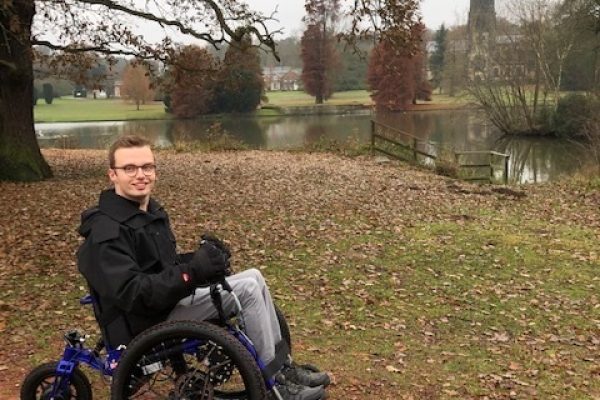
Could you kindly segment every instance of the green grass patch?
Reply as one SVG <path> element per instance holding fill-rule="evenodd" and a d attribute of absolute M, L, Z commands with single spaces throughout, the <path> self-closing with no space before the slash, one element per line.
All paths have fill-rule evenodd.
<path fill-rule="evenodd" d="M 161 102 L 154 102 L 140 105 L 140 110 L 137 110 L 135 104 L 126 101 L 121 99 L 100 99 L 63 97 L 54 99 L 53 103 L 49 105 L 42 101 L 38 101 L 37 105 L 34 108 L 34 116 L 35 122 L 69 122 L 92 121 L 104 121 L 158 119 L 165 119 L 171 116 L 164 111 L 164 104 Z"/>
<path fill-rule="evenodd" d="M 305 106 L 310 106 L 315 105 L 315 98 L 302 91 L 273 91 L 266 93 L 268 100 L 268 104 L 282 107 Z M 337 92 L 333 94 L 331 98 L 326 100 L 324 104 L 333 105 L 343 105 L 372 104 L 369 91 L 363 90 L 355 90 L 353 91 Z"/>

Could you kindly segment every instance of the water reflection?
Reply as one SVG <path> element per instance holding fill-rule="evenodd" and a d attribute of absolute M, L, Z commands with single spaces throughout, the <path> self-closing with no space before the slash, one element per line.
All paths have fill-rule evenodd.
<path fill-rule="evenodd" d="M 564 176 L 569 176 L 574 174 L 591 161 L 591 155 L 583 149 L 581 145 L 570 141 L 545 138 L 536 138 L 502 137 L 497 140 L 495 150 L 510 154 L 509 175 L 513 181 L 524 183 L 536 183 L 549 181 Z"/>
<path fill-rule="evenodd" d="M 474 150 L 493 150 L 510 155 L 509 177 L 513 182 L 542 182 L 576 172 L 588 157 L 582 147 L 566 141 L 540 138 L 512 138 L 504 137 L 482 118 L 481 114 L 472 110 L 453 110 L 449 111 L 438 111 L 371 114 L 367 111 L 341 115 L 327 115 L 264 117 L 235 116 L 215 117 L 192 120 L 166 120 L 36 124 L 36 133 L 41 147 L 77 148 L 88 148 L 105 149 L 118 136 L 124 134 L 140 134 L 148 138 L 158 146 L 168 147 L 177 142 L 204 140 L 216 122 L 226 132 L 255 149 L 298 149 L 325 139 L 343 143 L 347 141 L 362 144 L 370 142 L 370 121 L 373 117 L 378 121 L 416 136 L 422 140 L 434 142 L 438 146 L 461 151 Z"/>

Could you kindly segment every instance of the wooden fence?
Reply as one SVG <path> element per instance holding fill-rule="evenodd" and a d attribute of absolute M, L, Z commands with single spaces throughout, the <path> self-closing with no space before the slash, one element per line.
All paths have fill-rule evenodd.
<path fill-rule="evenodd" d="M 497 182 L 496 171 L 502 170 L 502 180 L 504 184 L 508 183 L 509 155 L 493 151 L 457 151 L 443 146 L 437 142 L 420 139 L 411 134 L 390 126 L 371 120 L 371 150 L 385 154 L 391 157 L 429 166 L 438 167 L 442 164 L 447 164 L 456 166 L 459 175 L 463 180 Z"/>

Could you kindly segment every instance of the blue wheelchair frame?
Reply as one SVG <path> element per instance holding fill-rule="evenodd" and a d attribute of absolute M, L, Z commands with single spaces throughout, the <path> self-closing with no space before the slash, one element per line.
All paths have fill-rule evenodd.
<path fill-rule="evenodd" d="M 65 334 L 66 345 L 62 356 L 57 365 L 56 372 L 56 378 L 52 385 L 51 399 L 68 389 L 73 371 L 80 364 L 86 365 L 99 372 L 104 376 L 112 377 L 125 347 L 120 345 L 117 349 L 112 349 L 107 344 L 105 357 L 99 353 L 104 346 L 102 339 L 94 350 L 84 346 L 87 336 L 82 336 L 78 331 L 72 331 Z M 225 324 L 225 329 L 231 334 L 250 352 L 261 372 L 266 371 L 266 365 L 260 358 L 250 338 L 244 333 L 243 310 L 237 297 L 227 282 L 224 280 L 220 283 L 211 285 L 211 297 L 216 301 L 215 295 L 219 296 L 222 290 L 228 291 L 233 297 L 237 307 L 237 323 L 226 318 L 220 305 L 217 306 L 221 323 Z M 195 350 L 201 343 L 197 338 L 184 343 L 182 352 L 186 354 L 193 354 Z M 273 391 L 277 399 L 282 399 L 275 387 L 275 380 L 271 377 L 264 380 L 267 391 Z M 80 299 L 80 305 L 90 305 L 94 303 L 92 295 L 88 294 Z"/>

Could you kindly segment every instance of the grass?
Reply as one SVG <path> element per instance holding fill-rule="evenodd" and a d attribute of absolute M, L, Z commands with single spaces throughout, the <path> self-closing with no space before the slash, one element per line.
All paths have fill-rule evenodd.
<path fill-rule="evenodd" d="M 163 102 L 154 102 L 140 106 L 140 110 L 136 110 L 136 105 L 120 99 L 102 99 L 63 97 L 55 99 L 51 105 L 46 104 L 43 100 L 39 100 L 34 109 L 34 116 L 35 122 L 73 122 L 96 121 L 109 121 L 163 119 L 172 118 L 172 115 L 165 113 Z M 267 96 L 269 100 L 262 109 L 258 110 L 254 115 L 262 117 L 280 116 L 279 107 L 314 106 L 314 97 L 300 91 L 290 91 L 288 92 L 268 92 Z M 330 99 L 325 102 L 326 105 L 371 105 L 372 103 L 368 90 L 356 90 L 334 93 Z M 460 97 L 451 97 L 444 95 L 434 95 L 432 102 L 426 105 L 434 107 L 460 104 L 464 99 Z"/>
<path fill-rule="evenodd" d="M 275 91 L 273 92 L 267 92 L 268 104 L 281 107 L 306 106 L 310 106 L 315 105 L 315 98 L 302 91 Z M 368 91 L 364 90 L 355 90 L 353 91 L 349 91 L 334 93 L 332 97 L 324 103 L 328 105 L 360 105 L 365 104 L 370 105 L 372 102 Z"/>
<path fill-rule="evenodd" d="M 136 110 L 136 105 L 119 99 L 99 99 L 64 97 L 55 99 L 51 105 L 46 104 L 43 100 L 39 101 L 34 108 L 34 116 L 35 122 L 70 122 L 93 121 L 107 121 L 157 119 L 161 119 L 170 118 L 169 114 L 165 113 L 163 102 L 153 102 L 149 104 L 140 105 L 140 110 Z"/>
<path fill-rule="evenodd" d="M 248 151 L 201 153 L 183 148 L 180 153 L 164 151 L 157 154 L 162 170 L 156 195 L 171 213 L 171 221 L 183 250 L 193 248 L 199 230 L 214 228 L 233 245 L 235 268 L 259 267 L 266 276 L 277 302 L 289 318 L 297 360 L 313 362 L 332 373 L 336 384 L 331 387 L 331 398 L 364 399 L 561 399 L 596 400 L 600 394 L 600 371 L 598 367 L 600 315 L 597 247 L 600 225 L 597 209 L 599 187 L 581 182 L 525 187 L 526 197 L 513 199 L 412 169 L 404 164 L 377 165 L 369 158 L 350 159 L 323 153 L 310 154 Z M 0 357 L 15 360 L 6 374 L 18 372 L 17 382 L 31 365 L 59 354 L 60 332 L 75 326 L 91 333 L 97 330 L 89 309 L 82 309 L 75 301 L 86 291 L 73 262 L 79 211 L 96 201 L 97 192 L 105 186 L 104 151 L 44 151 L 57 176 L 50 181 L 24 185 L 0 183 L 0 203 L 13 206 L 0 219 L 0 226 L 6 227 L 0 247 L 0 314 L 6 321 L 0 341 Z"/>

